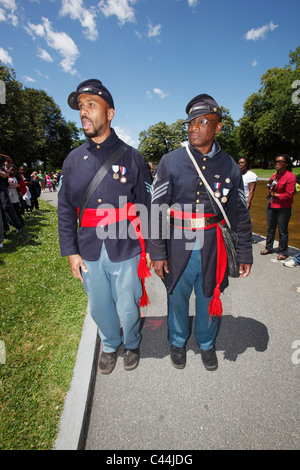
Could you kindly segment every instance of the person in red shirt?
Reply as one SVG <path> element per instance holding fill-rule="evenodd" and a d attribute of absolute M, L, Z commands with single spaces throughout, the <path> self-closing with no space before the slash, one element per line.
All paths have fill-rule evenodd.
<path fill-rule="evenodd" d="M 288 245 L 288 226 L 291 215 L 291 209 L 293 202 L 293 197 L 295 190 L 296 178 L 294 174 L 290 171 L 292 167 L 290 157 L 287 155 L 279 155 L 275 161 L 275 165 L 276 171 L 269 181 L 268 185 L 269 191 L 269 201 L 267 205 L 267 224 L 268 226 L 265 250 L 261 251 L 261 255 L 269 254 L 273 252 L 273 245 L 275 237 L 276 228 L 278 227 L 279 237 L 278 254 L 277 259 L 281 261 L 287 259 Z"/>

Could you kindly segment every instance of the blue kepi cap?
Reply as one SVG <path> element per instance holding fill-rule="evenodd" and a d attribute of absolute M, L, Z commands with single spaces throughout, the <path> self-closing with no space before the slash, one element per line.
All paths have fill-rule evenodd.
<path fill-rule="evenodd" d="M 100 97 L 108 103 L 109 107 L 114 109 L 114 104 L 113 99 L 110 93 L 107 88 L 103 85 L 101 81 L 97 79 L 88 79 L 79 84 L 76 91 L 71 93 L 68 98 L 68 103 L 71 108 L 75 110 L 79 110 L 78 97 L 82 94 L 87 94 L 96 95 Z"/>

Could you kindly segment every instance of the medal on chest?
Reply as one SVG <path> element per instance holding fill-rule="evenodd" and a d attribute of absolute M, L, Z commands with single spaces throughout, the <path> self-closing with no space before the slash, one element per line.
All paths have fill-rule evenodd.
<path fill-rule="evenodd" d="M 218 198 L 222 197 L 221 196 L 221 192 L 220 189 L 221 183 L 217 182 L 216 182 L 214 184 L 215 193 L 214 191 L 214 196 Z"/>
<path fill-rule="evenodd" d="M 120 169 L 121 175 L 122 175 L 120 179 L 121 184 L 122 183 L 126 183 L 127 181 L 127 177 L 126 179 L 125 175 L 127 171 L 126 167 L 121 166 Z"/>
<path fill-rule="evenodd" d="M 228 200 L 227 196 L 229 192 L 229 189 L 227 188 L 223 188 L 223 197 L 221 198 L 221 202 L 224 203 L 226 203 Z"/>
<path fill-rule="evenodd" d="M 114 173 L 113 176 L 114 179 L 119 179 L 119 173 L 118 175 L 119 170 L 119 166 L 117 165 L 112 165 L 112 169 Z"/>

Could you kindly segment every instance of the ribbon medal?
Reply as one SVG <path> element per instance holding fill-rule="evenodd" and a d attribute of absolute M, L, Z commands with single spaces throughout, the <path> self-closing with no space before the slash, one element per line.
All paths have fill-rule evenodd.
<path fill-rule="evenodd" d="M 214 185 L 215 193 L 214 191 L 214 196 L 218 198 L 222 197 L 221 196 L 221 193 L 219 187 L 220 189 L 221 183 L 219 182 L 215 182 Z"/>
<path fill-rule="evenodd" d="M 121 176 L 120 181 L 121 183 L 125 183 L 127 182 L 127 178 L 125 176 L 127 170 L 126 167 L 121 166 L 120 169 L 120 173 L 121 171 L 122 177 Z"/>
<path fill-rule="evenodd" d="M 112 169 L 114 173 L 113 176 L 114 179 L 119 179 L 119 173 L 118 175 L 119 167 L 118 165 L 112 165 Z"/>
<path fill-rule="evenodd" d="M 229 189 L 228 188 L 224 188 L 223 191 L 223 197 L 221 198 L 221 202 L 224 203 L 226 203 L 228 200 L 227 196 L 229 192 Z"/>

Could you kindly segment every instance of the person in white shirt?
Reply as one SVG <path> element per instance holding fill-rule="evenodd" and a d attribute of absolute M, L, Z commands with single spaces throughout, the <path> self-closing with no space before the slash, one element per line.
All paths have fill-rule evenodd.
<path fill-rule="evenodd" d="M 256 174 L 248 169 L 249 165 L 248 160 L 243 157 L 239 159 L 238 164 L 240 167 L 243 179 L 245 196 L 247 201 L 247 206 L 249 210 L 250 208 L 255 191 L 256 183 L 258 178 Z"/>
<path fill-rule="evenodd" d="M 9 165 L 8 168 L 8 185 L 9 183 L 8 190 L 9 198 L 12 204 L 16 214 L 22 225 L 24 225 L 24 222 L 21 213 L 21 207 L 19 197 L 19 192 L 20 184 L 16 176 L 16 167 L 13 165 Z"/>

